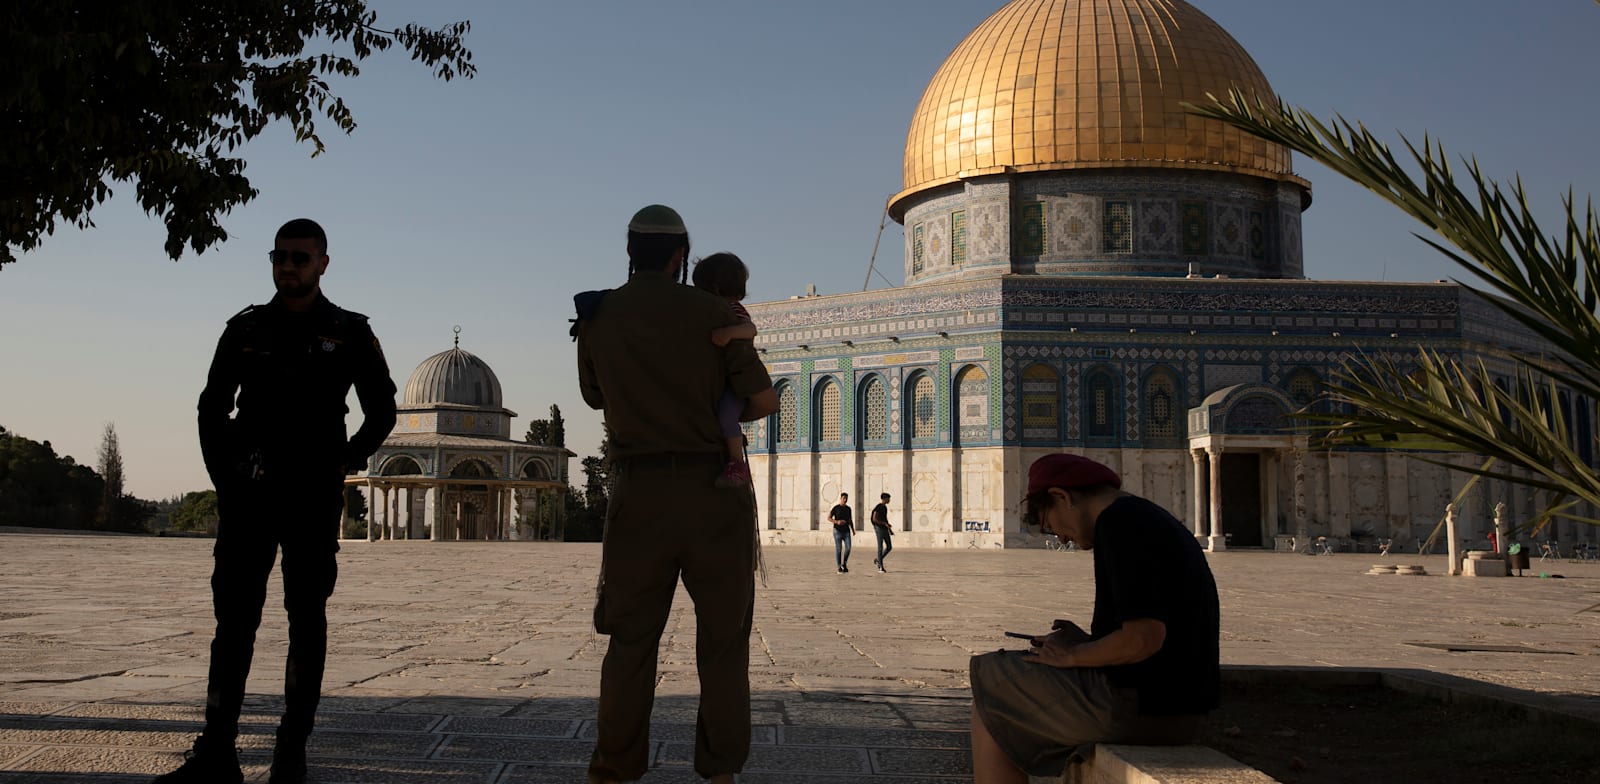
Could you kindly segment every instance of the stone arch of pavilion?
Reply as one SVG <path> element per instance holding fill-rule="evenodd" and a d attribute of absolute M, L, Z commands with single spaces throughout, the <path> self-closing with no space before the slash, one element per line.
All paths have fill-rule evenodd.
<path fill-rule="evenodd" d="M 1188 446 L 1195 465 L 1190 493 L 1195 535 L 1214 552 L 1232 547 L 1267 547 L 1289 524 L 1302 541 L 1309 526 L 1305 480 L 1305 458 L 1308 445 L 1307 429 L 1290 415 L 1300 408 L 1282 389 L 1269 384 L 1247 383 L 1217 389 L 1188 412 Z M 1278 486 L 1286 458 L 1290 463 L 1290 481 L 1294 483 L 1293 508 L 1285 515 L 1280 511 Z"/>

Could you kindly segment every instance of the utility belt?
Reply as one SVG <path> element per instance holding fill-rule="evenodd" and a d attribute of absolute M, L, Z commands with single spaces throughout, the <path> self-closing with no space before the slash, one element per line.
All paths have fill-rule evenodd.
<path fill-rule="evenodd" d="M 702 468 L 708 466 L 722 466 L 725 462 L 725 456 L 719 452 L 672 452 L 633 456 L 612 459 L 620 467 L 633 470 L 649 469 Z"/>

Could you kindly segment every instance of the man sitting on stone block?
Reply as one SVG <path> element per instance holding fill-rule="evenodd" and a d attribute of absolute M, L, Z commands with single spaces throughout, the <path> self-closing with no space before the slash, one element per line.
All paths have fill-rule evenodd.
<path fill-rule="evenodd" d="M 1059 776 L 1080 748 L 1097 743 L 1173 745 L 1189 742 L 1219 698 L 1219 604 L 1215 584 L 1205 556 L 1191 532 L 1165 510 L 1146 500 L 1121 491 L 1121 478 L 1108 467 L 1077 455 L 1057 454 L 1042 457 L 1030 466 L 1024 521 L 1092 553 L 1096 588 L 1092 623 L 1088 634 L 1069 621 L 1056 621 L 1052 633 L 1032 638 L 1030 651 L 999 651 L 973 657 L 969 668 L 973 696 L 972 741 L 974 780 L 980 784 L 1026 784 L 1028 775 Z"/>

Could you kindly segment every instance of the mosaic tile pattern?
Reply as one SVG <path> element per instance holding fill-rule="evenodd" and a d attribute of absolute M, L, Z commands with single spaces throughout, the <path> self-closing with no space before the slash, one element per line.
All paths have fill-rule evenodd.
<path fill-rule="evenodd" d="M 1006 383 L 1001 373 L 989 372 L 989 423 L 990 429 L 989 440 L 999 442 L 1005 425 L 1003 418 Z M 983 348 L 983 354 L 986 359 L 986 369 L 1000 368 L 1003 360 L 1003 348 L 995 343 L 988 343 Z"/>
<path fill-rule="evenodd" d="M 951 256 L 950 261 L 952 266 L 963 266 L 967 259 L 968 244 L 967 239 L 967 214 L 965 210 L 956 210 L 951 216 L 950 242 L 951 246 Z"/>
<path fill-rule="evenodd" d="M 1094 255 L 1098 249 L 1101 226 L 1100 216 L 1102 200 L 1098 197 L 1074 194 L 1065 196 L 1050 197 L 1047 202 L 1050 207 L 1049 223 L 1053 233 L 1049 242 L 1051 258 L 1080 258 Z"/>
<path fill-rule="evenodd" d="M 950 266 L 950 216 L 947 212 L 932 217 L 925 223 L 924 248 L 924 269 L 944 268 Z"/>
<path fill-rule="evenodd" d="M 1176 216 L 1176 202 L 1164 198 L 1138 201 L 1139 223 L 1140 231 L 1136 233 L 1140 252 L 1146 254 L 1175 254 L 1178 231 L 1178 224 Z"/>
<path fill-rule="evenodd" d="M 1207 202 L 1185 201 L 1180 204 L 1182 227 L 1181 232 L 1181 253 L 1187 256 L 1206 256 L 1210 251 L 1209 222 L 1207 218 Z"/>
<path fill-rule="evenodd" d="M 975 261 L 990 263 L 995 262 L 1009 262 L 1009 238 L 1011 234 L 1008 202 L 983 204 L 971 204 L 967 209 L 971 223 L 971 258 Z"/>
<path fill-rule="evenodd" d="M 1122 440 L 1128 443 L 1136 443 L 1142 440 L 1141 433 L 1140 369 L 1138 363 L 1126 363 L 1123 367 L 1123 398 L 1124 402 L 1123 417 L 1126 429 Z"/>
<path fill-rule="evenodd" d="M 1181 409 L 1179 401 L 1176 374 L 1169 370 L 1156 370 L 1149 375 L 1146 382 L 1146 396 L 1144 437 L 1151 441 L 1158 441 L 1178 438 L 1179 434 L 1178 422 Z"/>
<path fill-rule="evenodd" d="M 1258 211 L 1250 211 L 1248 215 L 1247 232 L 1247 238 L 1249 258 L 1259 261 L 1267 259 L 1267 242 L 1264 213 Z"/>
<path fill-rule="evenodd" d="M 1026 441 L 1054 441 L 1060 438 L 1060 379 L 1058 373 L 1046 364 L 1036 363 L 1027 367 L 1022 376 L 1022 438 Z"/>
<path fill-rule="evenodd" d="M 982 367 L 972 366 L 963 370 L 957 380 L 958 438 L 962 444 L 982 443 L 990 440 L 990 387 L 988 377 Z"/>
<path fill-rule="evenodd" d="M 1018 252 L 1025 256 L 1040 256 L 1046 252 L 1046 224 L 1043 203 L 1023 204 L 1019 209 L 1018 224 Z"/>
<path fill-rule="evenodd" d="M 1103 236 L 1103 252 L 1107 254 L 1129 254 L 1133 252 L 1133 217 L 1131 204 L 1126 201 L 1106 201 L 1104 207 Z"/>
<path fill-rule="evenodd" d="M 918 223 L 912 230 L 911 251 L 912 270 L 914 274 L 923 272 L 926 266 L 925 257 L 925 241 L 926 229 L 925 224 Z"/>
<path fill-rule="evenodd" d="M 1247 240 L 1244 219 L 1244 210 L 1236 204 L 1224 204 L 1215 206 L 1215 230 L 1213 234 L 1213 254 L 1217 256 L 1236 258 L 1246 257 Z"/>

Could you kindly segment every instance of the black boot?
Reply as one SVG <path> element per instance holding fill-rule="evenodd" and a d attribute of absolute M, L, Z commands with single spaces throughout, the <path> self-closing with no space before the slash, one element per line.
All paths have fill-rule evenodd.
<path fill-rule="evenodd" d="M 186 752 L 184 764 L 177 769 L 154 779 L 152 784 L 242 784 L 243 778 L 237 752 L 231 743 L 224 745 L 209 742 L 202 736 L 196 742 L 193 750 Z"/>
<path fill-rule="evenodd" d="M 307 768 L 305 742 L 280 739 L 275 744 L 272 764 L 268 784 L 304 784 L 307 779 Z"/>

